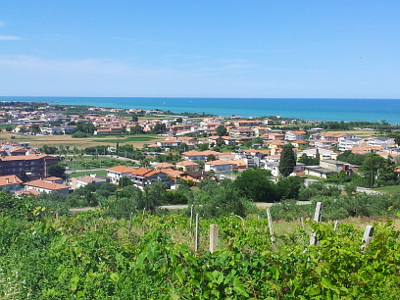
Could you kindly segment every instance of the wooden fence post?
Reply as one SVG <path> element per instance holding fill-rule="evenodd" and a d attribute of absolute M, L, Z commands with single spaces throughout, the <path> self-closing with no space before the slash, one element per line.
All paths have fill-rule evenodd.
<path fill-rule="evenodd" d="M 305 230 L 304 219 L 304 217 L 302 217 L 300 218 L 302 229 Z"/>
<path fill-rule="evenodd" d="M 144 208 L 142 214 L 142 222 L 143 222 L 146 209 L 147 208 Z"/>
<path fill-rule="evenodd" d="M 334 231 L 337 231 L 338 227 L 338 220 L 336 220 L 334 224 Z"/>
<path fill-rule="evenodd" d="M 362 252 L 365 253 L 366 249 L 369 245 L 372 239 L 372 236 L 374 232 L 374 227 L 370 225 L 367 225 L 365 229 L 362 241 L 364 244 L 361 248 Z"/>
<path fill-rule="evenodd" d="M 199 233 L 199 214 L 196 214 L 195 235 L 195 251 L 198 251 L 199 249 L 200 234 Z"/>
<path fill-rule="evenodd" d="M 268 207 L 266 210 L 268 222 L 269 231 L 270 235 L 270 239 L 272 244 L 273 249 L 276 249 L 275 240 L 274 231 L 272 223 L 272 219 L 271 215 L 270 210 Z"/>
<path fill-rule="evenodd" d="M 322 216 L 322 202 L 317 202 L 316 208 L 313 221 L 314 220 L 316 222 L 321 222 Z M 317 236 L 316 238 L 316 234 L 313 230 L 311 233 L 310 240 L 310 246 L 313 245 L 317 245 L 318 243 Z"/>
<path fill-rule="evenodd" d="M 210 227 L 210 252 L 212 253 L 216 251 L 217 250 L 218 238 L 218 225 L 216 224 L 211 224 Z"/>

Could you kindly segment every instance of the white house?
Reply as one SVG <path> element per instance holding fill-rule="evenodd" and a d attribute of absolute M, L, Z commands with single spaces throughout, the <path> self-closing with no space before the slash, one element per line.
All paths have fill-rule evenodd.
<path fill-rule="evenodd" d="M 135 170 L 135 169 L 123 166 L 118 166 L 114 167 L 107 169 L 107 177 L 110 178 L 111 182 L 112 183 L 116 184 L 118 183 L 120 178 L 126 176 L 126 177 L 130 177 L 132 172 L 136 171 Z"/>
<path fill-rule="evenodd" d="M 232 162 L 228 161 L 219 160 L 215 160 L 215 161 L 206 162 L 205 165 L 205 170 L 206 172 L 213 171 L 217 178 L 221 178 L 221 175 L 224 174 L 231 173 L 233 169 Z"/>
<path fill-rule="evenodd" d="M 40 193 L 44 192 L 47 193 L 52 193 L 50 192 L 55 191 L 58 193 L 67 195 L 69 192 L 70 187 L 66 185 L 58 183 L 50 182 L 51 181 L 42 180 L 38 179 L 38 180 L 31 181 L 24 183 L 26 192 L 27 191 L 32 190 L 34 190 Z"/>
<path fill-rule="evenodd" d="M 306 133 L 305 131 L 288 131 L 285 133 L 285 137 L 284 139 L 288 141 L 303 140 Z"/>

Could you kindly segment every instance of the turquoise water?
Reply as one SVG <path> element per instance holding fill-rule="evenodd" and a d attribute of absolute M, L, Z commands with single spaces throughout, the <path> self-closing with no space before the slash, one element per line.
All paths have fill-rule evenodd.
<path fill-rule="evenodd" d="M 153 109 L 168 110 L 179 113 L 185 112 L 210 113 L 222 116 L 227 116 L 238 115 L 242 117 L 269 116 L 277 116 L 313 120 L 340 121 L 364 121 L 377 122 L 384 120 L 391 124 L 400 124 L 400 99 L 345 99 L 287 98 L 165 98 L 123 97 L 0 97 L 0 101 L 40 101 L 44 102 L 68 105 L 84 105 L 102 107 L 149 109 Z"/>

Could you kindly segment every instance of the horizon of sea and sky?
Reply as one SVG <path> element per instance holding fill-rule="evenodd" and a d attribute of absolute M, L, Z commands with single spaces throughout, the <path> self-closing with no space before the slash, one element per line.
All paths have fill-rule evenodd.
<path fill-rule="evenodd" d="M 319 121 L 335 121 L 356 122 L 360 121 L 377 122 L 385 121 L 393 125 L 400 125 L 400 99 L 384 99 L 310 98 L 203 98 L 181 97 L 60 97 L 38 96 L 0 96 L 0 101 L 8 101 L 45 102 L 49 104 L 68 105 L 79 105 L 108 108 L 137 109 L 170 111 L 176 113 L 182 113 L 187 112 L 200 114 L 205 113 L 226 117 L 235 115 L 245 118 L 267 116 L 280 116 L 284 118 L 290 118 Z"/>

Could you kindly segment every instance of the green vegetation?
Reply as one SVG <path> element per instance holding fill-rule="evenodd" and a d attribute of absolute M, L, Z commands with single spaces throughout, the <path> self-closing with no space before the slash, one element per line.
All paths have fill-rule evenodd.
<path fill-rule="evenodd" d="M 89 172 L 75 172 L 70 174 L 67 176 L 71 178 L 75 177 L 78 177 L 86 175 Z M 105 170 L 103 171 L 90 171 L 91 174 L 96 174 L 98 176 L 102 177 L 106 177 L 107 175 L 107 171 Z"/>
<path fill-rule="evenodd" d="M 287 177 L 292 173 L 296 165 L 296 161 L 295 154 L 293 150 L 294 147 L 289 143 L 289 144 L 284 145 L 282 151 L 280 158 L 279 165 L 279 170 L 282 175 L 282 176 Z"/>
<path fill-rule="evenodd" d="M 131 214 L 133 204 L 124 197 L 119 197 L 119 210 L 111 206 L 72 217 L 62 213 L 62 204 L 58 206 L 59 215 L 56 219 L 54 208 L 50 208 L 50 203 L 62 203 L 54 194 L 41 198 L 16 198 L 0 193 L 0 298 L 5 299 L 281 299 L 287 300 L 302 299 L 378 299 L 382 297 L 389 300 L 399 299 L 400 285 L 398 278 L 400 253 L 399 233 L 394 227 L 392 221 L 374 224 L 375 230 L 374 237 L 365 251 L 361 251 L 363 233 L 352 225 L 340 223 L 336 233 L 332 224 L 306 224 L 305 230 L 298 226 L 284 233 L 275 235 L 275 248 L 271 243 L 267 220 L 263 215 L 260 220 L 254 215 L 242 220 L 233 215 L 200 220 L 200 246 L 198 251 L 194 251 L 194 226 L 190 227 L 189 215 L 153 215 L 139 211 Z M 219 224 L 219 235 L 218 250 L 213 253 L 208 252 L 209 224 Z M 309 247 L 309 235 L 311 228 L 316 232 L 320 244 Z M 130 185 L 128 195 L 140 192 Z M 196 207 L 193 213 L 199 213 L 200 207 Z M 110 211 L 115 216 L 109 218 Z"/>

